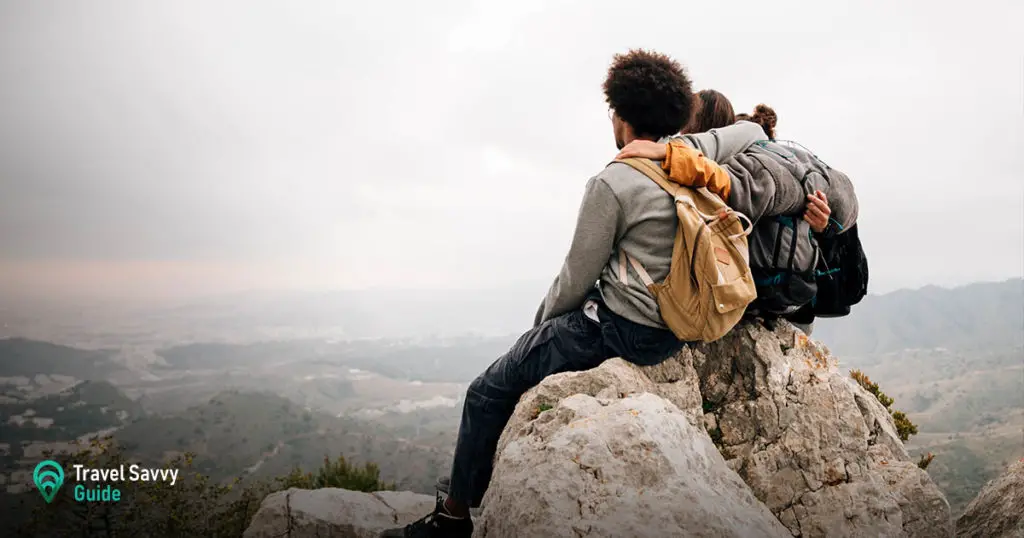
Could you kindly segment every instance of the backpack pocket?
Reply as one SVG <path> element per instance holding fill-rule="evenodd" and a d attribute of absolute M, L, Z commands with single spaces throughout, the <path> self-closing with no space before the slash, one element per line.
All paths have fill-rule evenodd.
<path fill-rule="evenodd" d="M 816 270 L 819 252 L 816 242 L 811 235 L 809 224 L 801 219 L 785 216 L 772 219 L 764 219 L 760 221 L 751 237 L 750 248 L 750 264 L 757 290 L 757 299 L 754 305 L 755 310 L 773 314 L 789 314 L 809 303 L 817 293 Z"/>
<path fill-rule="evenodd" d="M 719 314 L 725 314 L 736 310 L 745 308 L 751 302 L 751 291 L 754 287 L 753 281 L 750 274 L 748 273 L 733 281 L 712 286 L 712 294 L 714 301 L 715 308 Z"/>

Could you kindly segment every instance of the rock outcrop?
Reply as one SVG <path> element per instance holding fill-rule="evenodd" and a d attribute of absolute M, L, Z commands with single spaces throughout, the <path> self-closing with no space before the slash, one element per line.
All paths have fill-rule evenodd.
<path fill-rule="evenodd" d="M 754 322 L 738 326 L 726 339 L 688 351 L 675 360 L 691 363 L 697 374 L 711 435 L 719 441 L 724 456 L 759 498 L 797 536 L 952 536 L 953 524 L 948 502 L 929 476 L 909 456 L 897 434 L 891 416 L 878 400 L 849 377 L 823 345 L 800 337 L 804 334 L 784 322 L 773 332 Z"/>
<path fill-rule="evenodd" d="M 958 537 L 971 538 L 1017 538 L 1024 537 L 1024 459 L 1014 464 L 1002 475 L 991 481 L 980 491 L 978 496 L 969 504 L 964 513 L 958 520 L 956 527 Z"/>
<path fill-rule="evenodd" d="M 597 505 L 609 515 L 618 511 L 607 506 L 617 501 L 580 487 L 585 478 L 573 478 L 544 458 L 564 457 L 563 447 L 547 448 L 554 439 L 569 439 L 589 435 L 607 447 L 602 451 L 590 449 L 586 469 L 614 469 L 629 461 L 633 482 L 646 473 L 663 474 L 674 465 L 692 464 L 679 452 L 666 452 L 674 459 L 667 468 L 653 467 L 660 459 L 637 462 L 629 450 L 606 448 L 641 442 L 630 435 L 647 435 L 636 416 L 637 431 L 621 425 L 617 434 L 610 431 L 587 433 L 551 432 L 551 420 L 567 429 L 588 429 L 588 422 L 569 419 L 579 413 L 580 401 L 569 396 L 582 393 L 602 402 L 645 392 L 667 400 L 694 424 L 704 426 L 696 430 L 666 429 L 653 435 L 650 446 L 673 446 L 669 436 L 688 435 L 691 446 L 714 441 L 729 469 L 739 475 L 756 498 L 795 536 L 953 536 L 953 525 L 948 502 L 926 473 L 911 460 L 897 435 L 891 416 L 877 400 L 839 369 L 827 350 L 784 323 L 772 332 L 758 323 L 744 323 L 717 343 L 692 347 L 657 367 L 639 368 L 615 359 L 591 371 L 554 375 L 524 396 L 501 440 L 492 485 L 485 500 L 480 527 L 490 535 L 491 528 L 508 528 L 505 519 L 521 520 L 519 509 L 508 505 L 510 499 L 541 495 L 536 505 L 562 505 L 565 494 L 580 498 L 581 505 Z M 627 496 L 618 500 L 628 512 L 635 501 Z M 742 503 L 728 508 L 740 515 L 750 509 Z M 529 478 L 529 468 L 544 468 L 537 478 Z M 546 527 L 552 528 L 565 521 L 552 516 Z M 700 472 L 716 476 L 724 470 L 705 468 Z M 748 536 L 738 532 L 723 532 L 717 536 Z M 559 493 L 559 482 L 567 483 L 567 492 Z M 618 476 L 614 480 L 631 484 L 630 478 Z M 537 409 L 552 409 L 538 416 Z"/>
<path fill-rule="evenodd" d="M 616 358 L 591 371 L 553 375 L 523 396 L 499 442 L 494 474 L 476 524 L 478 537 L 551 536 L 711 536 L 734 537 L 763 536 L 839 537 L 848 536 L 954 536 L 949 504 L 927 474 L 908 456 L 886 408 L 842 371 L 827 350 L 784 322 L 772 331 L 756 322 L 743 323 L 717 343 L 692 347 L 656 367 L 639 368 Z M 368 519 L 390 517 L 395 523 L 403 518 L 379 507 L 372 518 L 355 515 L 357 504 L 345 516 L 330 514 L 337 526 L 354 517 L 364 529 Z M 266 500 L 254 525 L 280 518 L 285 502 L 278 497 Z M 410 510 L 409 520 L 431 509 L 431 497 L 423 497 L 420 511 Z M 303 512 L 316 521 L 312 499 Z M 291 490 L 293 516 L 297 491 Z M 329 503 L 336 507 L 346 501 L 340 498 Z"/>
<path fill-rule="evenodd" d="M 504 445 L 474 536 L 483 538 L 522 536 L 549 537 L 659 537 L 672 536 L 705 537 L 735 536 L 787 537 L 791 534 L 752 493 L 737 475 L 729 469 L 713 442 L 674 405 L 665 399 L 646 392 L 620 398 L 618 394 L 599 397 L 582 394 L 571 395 L 527 424 Z M 601 367 L 606 370 L 626 370 L 630 367 L 618 359 Z"/>
<path fill-rule="evenodd" d="M 371 493 L 365 493 L 332 488 L 309 490 L 293 488 L 269 495 L 261 504 L 259 510 L 244 534 L 244 538 L 376 538 L 382 530 L 407 524 L 430 512 L 434 508 L 435 497 L 405 492 L 386 491 Z"/>

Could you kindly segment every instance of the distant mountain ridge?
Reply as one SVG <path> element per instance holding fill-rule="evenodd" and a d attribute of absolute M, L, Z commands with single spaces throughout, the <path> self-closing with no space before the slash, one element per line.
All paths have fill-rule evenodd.
<path fill-rule="evenodd" d="M 0 377 L 48 375 L 65 375 L 83 379 L 102 380 L 106 375 L 120 366 L 110 361 L 114 351 L 106 350 L 89 350 L 46 342 L 17 337 L 0 338 Z"/>
<path fill-rule="evenodd" d="M 901 290 L 878 296 L 869 295 L 844 318 L 816 320 L 813 336 L 829 345 L 832 350 L 843 357 L 884 353 L 916 348 L 988 349 L 1021 346 L 1024 342 L 1024 279 L 1017 278 L 1001 282 L 977 283 L 951 289 L 929 286 L 914 290 Z"/>

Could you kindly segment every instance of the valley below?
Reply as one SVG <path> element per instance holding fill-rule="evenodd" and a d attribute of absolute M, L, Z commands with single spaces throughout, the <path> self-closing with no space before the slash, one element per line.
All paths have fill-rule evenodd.
<path fill-rule="evenodd" d="M 517 334 L 468 333 L 452 336 L 431 332 L 405 336 L 341 337 L 341 330 L 303 333 L 299 324 L 256 323 L 257 331 L 189 310 L 179 318 L 165 312 L 145 323 L 115 323 L 114 318 L 66 316 L 58 323 L 0 311 L 8 332 L 0 347 L 0 508 L 12 508 L 34 492 L 32 469 L 50 453 L 78 451 L 96 437 L 112 436 L 133 462 L 156 467 L 183 453 L 195 454 L 194 468 L 218 482 L 261 480 L 286 475 L 295 469 L 314 470 L 328 457 L 379 465 L 381 479 L 403 490 L 431 494 L 436 477 L 448 472 L 465 390 L 470 381 L 511 346 Z M 931 288 L 868 298 L 847 318 L 818 321 L 813 337 L 829 346 L 844 370 L 859 369 L 871 376 L 919 428 L 906 444 L 912 455 L 935 454 L 928 470 L 958 515 L 984 484 L 1024 455 L 1024 346 L 1021 280 L 947 290 Z M 215 339 L 206 325 L 223 328 L 231 337 Z"/>
<path fill-rule="evenodd" d="M 193 344 L 149 350 L 145 362 L 117 349 L 85 349 L 19 338 L 0 339 L 0 494 L 6 507 L 35 495 L 32 468 L 53 453 L 81 451 L 92 439 L 111 436 L 131 461 L 156 467 L 185 452 L 195 454 L 194 468 L 216 481 L 271 479 L 289 474 L 293 469 L 316 470 L 326 457 L 342 457 L 354 464 L 378 464 L 382 479 L 400 489 L 431 493 L 436 478 L 448 468 L 466 384 L 512 342 L 507 338 L 474 338 L 456 343 L 383 341 L 341 342 L 311 340 L 241 344 Z"/>

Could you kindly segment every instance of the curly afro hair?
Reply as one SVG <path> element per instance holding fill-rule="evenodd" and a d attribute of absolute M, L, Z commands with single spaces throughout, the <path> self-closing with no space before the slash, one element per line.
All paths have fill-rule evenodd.
<path fill-rule="evenodd" d="M 631 50 L 627 53 L 615 55 L 603 85 L 606 101 L 619 117 L 633 128 L 635 135 L 658 138 L 678 133 L 690 120 L 693 114 L 693 94 L 690 80 L 684 68 L 677 62 L 666 55 L 642 50 Z"/>

